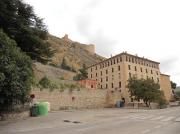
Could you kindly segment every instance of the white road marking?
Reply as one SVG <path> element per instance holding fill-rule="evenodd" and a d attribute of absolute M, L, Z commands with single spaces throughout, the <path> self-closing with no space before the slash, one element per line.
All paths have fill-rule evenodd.
<path fill-rule="evenodd" d="M 156 129 L 162 127 L 162 125 L 158 125 L 158 126 L 153 127 Z"/>
<path fill-rule="evenodd" d="M 165 119 L 164 119 L 160 121 L 169 121 L 173 119 L 175 117 L 172 116 L 170 117 L 169 117 Z"/>
<path fill-rule="evenodd" d="M 150 120 L 159 120 L 163 118 L 164 118 L 164 116 L 160 116 L 158 117 L 153 118 Z"/>
<path fill-rule="evenodd" d="M 150 132 L 150 129 L 147 129 L 141 132 L 143 134 Z"/>

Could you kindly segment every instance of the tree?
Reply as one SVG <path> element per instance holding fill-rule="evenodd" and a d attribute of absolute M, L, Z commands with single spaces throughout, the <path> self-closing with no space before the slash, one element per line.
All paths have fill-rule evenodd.
<path fill-rule="evenodd" d="M 175 82 L 171 81 L 171 87 L 172 89 L 176 89 L 177 84 Z"/>
<path fill-rule="evenodd" d="M 128 80 L 128 84 L 127 87 L 129 90 L 131 98 L 132 97 L 136 100 L 138 101 L 143 100 L 143 102 L 147 105 L 145 106 L 149 107 L 151 102 L 158 102 L 163 100 L 164 98 L 163 91 L 159 90 L 160 88 L 159 84 L 154 82 L 152 79 L 138 79 L 134 77 Z"/>
<path fill-rule="evenodd" d="M 33 77 L 32 64 L 30 57 L 28 56 L 20 50 L 14 40 L 10 39 L 0 28 L 0 111 L 7 110 L 14 107 L 14 103 L 24 104 L 27 101 L 28 97 L 31 87 Z"/>
<path fill-rule="evenodd" d="M 43 63 L 47 63 L 53 55 L 55 51 L 51 49 L 50 44 L 46 41 L 47 39 L 48 31 L 45 24 L 44 24 L 42 19 L 36 16 L 31 6 L 21 1 L 23 0 L 1 0 L 0 3 L 0 26 L 3 30 L 11 39 L 15 40 L 18 46 L 19 47 L 34 60 L 36 60 Z"/>
<path fill-rule="evenodd" d="M 79 73 L 75 76 L 74 77 L 73 79 L 76 80 L 83 80 L 88 78 L 88 74 L 84 65 L 82 69 L 79 69 Z"/>

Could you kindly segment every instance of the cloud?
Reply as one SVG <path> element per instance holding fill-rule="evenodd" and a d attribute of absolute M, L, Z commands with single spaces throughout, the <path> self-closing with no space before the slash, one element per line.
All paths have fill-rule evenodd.
<path fill-rule="evenodd" d="M 175 67 L 175 66 L 177 63 L 179 59 L 178 58 L 173 56 L 174 57 L 166 57 L 160 61 L 161 71 L 164 72 L 172 72 Z"/>

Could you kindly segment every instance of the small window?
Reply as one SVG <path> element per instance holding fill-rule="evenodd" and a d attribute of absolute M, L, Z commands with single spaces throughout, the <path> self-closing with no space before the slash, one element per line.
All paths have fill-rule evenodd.
<path fill-rule="evenodd" d="M 101 77 L 102 75 L 102 70 L 101 72 Z"/>
<path fill-rule="evenodd" d="M 158 71 L 156 71 L 157 76 L 158 75 Z"/>
<path fill-rule="evenodd" d="M 106 76 L 106 81 L 108 81 L 108 76 Z"/>
<path fill-rule="evenodd" d="M 97 78 L 97 74 L 96 72 L 96 76 Z"/>
<path fill-rule="evenodd" d="M 122 57 L 120 57 L 120 62 L 122 62 Z"/>
<path fill-rule="evenodd" d="M 119 63 L 119 58 L 117 56 L 117 63 Z"/>
<path fill-rule="evenodd" d="M 106 90 L 108 88 L 108 84 L 106 84 Z"/>
<path fill-rule="evenodd" d="M 121 82 L 119 82 L 119 88 L 121 88 Z"/>
<path fill-rule="evenodd" d="M 118 71 L 120 71 L 120 66 L 118 66 Z"/>
<path fill-rule="evenodd" d="M 136 65 L 135 67 L 135 71 L 137 71 Z"/>
<path fill-rule="evenodd" d="M 114 58 L 114 60 L 114 65 L 116 62 Z"/>
<path fill-rule="evenodd" d="M 101 83 L 103 81 L 102 77 L 101 79 Z"/>
<path fill-rule="evenodd" d="M 153 74 L 153 71 L 151 69 L 151 74 Z"/>
<path fill-rule="evenodd" d="M 148 70 L 146 68 L 146 73 L 148 73 Z"/>
<path fill-rule="evenodd" d="M 112 83 L 111 82 L 111 87 L 114 88 L 114 84 Z"/>
<path fill-rule="evenodd" d="M 128 64 L 128 69 L 131 70 L 131 66 L 129 65 Z"/>
<path fill-rule="evenodd" d="M 108 74 L 108 70 L 106 70 L 106 74 Z"/>
<path fill-rule="evenodd" d="M 94 88 L 92 84 L 91 87 L 92 88 Z"/>
<path fill-rule="evenodd" d="M 112 68 L 112 72 L 114 72 L 114 68 Z"/>
<path fill-rule="evenodd" d="M 142 67 L 140 68 L 141 72 L 143 72 L 142 69 Z"/>

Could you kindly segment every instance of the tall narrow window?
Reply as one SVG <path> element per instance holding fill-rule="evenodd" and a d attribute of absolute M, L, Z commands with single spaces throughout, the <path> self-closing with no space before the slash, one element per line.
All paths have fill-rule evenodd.
<path fill-rule="evenodd" d="M 101 77 L 102 75 L 102 70 L 101 72 Z"/>
<path fill-rule="evenodd" d="M 151 69 L 151 74 L 153 74 L 153 71 Z"/>
<path fill-rule="evenodd" d="M 97 74 L 96 72 L 96 76 L 97 78 Z"/>
<path fill-rule="evenodd" d="M 121 82 L 119 82 L 119 88 L 121 88 Z"/>
<path fill-rule="evenodd" d="M 120 57 L 120 62 L 122 62 L 122 57 Z"/>
<path fill-rule="evenodd" d="M 148 73 L 148 70 L 146 68 L 146 73 Z"/>
<path fill-rule="evenodd" d="M 106 84 L 106 90 L 108 88 L 108 84 Z"/>
<path fill-rule="evenodd" d="M 136 65 L 135 67 L 135 71 L 137 71 Z"/>
<path fill-rule="evenodd" d="M 106 74 L 108 74 L 108 70 L 106 70 Z"/>
<path fill-rule="evenodd" d="M 128 69 L 131 70 L 131 66 L 129 65 L 128 64 Z"/>
<path fill-rule="evenodd" d="M 120 71 L 120 66 L 118 66 L 118 71 Z"/>
<path fill-rule="evenodd" d="M 108 81 L 108 76 L 106 76 L 106 81 Z"/>
<path fill-rule="evenodd" d="M 141 72 L 143 72 L 142 69 L 142 67 L 140 68 Z"/>
<path fill-rule="evenodd" d="M 114 84 L 112 82 L 111 87 L 114 88 Z"/>
<path fill-rule="evenodd" d="M 112 68 L 112 72 L 114 72 L 114 68 Z"/>
<path fill-rule="evenodd" d="M 101 79 L 101 83 L 103 81 L 102 77 Z"/>

